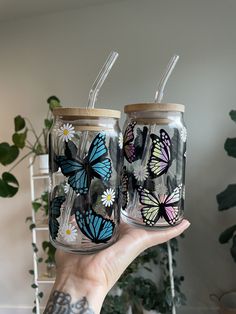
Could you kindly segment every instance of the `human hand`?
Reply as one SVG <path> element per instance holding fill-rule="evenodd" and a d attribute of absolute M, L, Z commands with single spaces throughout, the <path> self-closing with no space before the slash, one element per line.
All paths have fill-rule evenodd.
<path fill-rule="evenodd" d="M 168 241 L 173 238 L 178 236 L 188 228 L 190 224 L 187 220 L 183 220 L 179 225 L 167 229 L 154 231 L 148 231 L 144 229 L 136 228 L 121 222 L 119 232 L 119 236 L 117 242 L 105 249 L 94 254 L 88 255 L 78 255 L 64 252 L 58 249 L 56 254 L 57 276 L 53 291 L 58 291 L 67 293 L 71 298 L 71 300 L 75 301 L 82 297 L 86 297 L 89 302 L 89 307 L 93 310 L 84 313 L 99 313 L 104 299 L 109 290 L 110 290 L 130 263 L 142 252 L 148 248 Z M 53 312 L 45 312 L 48 313 L 55 313 Z"/>

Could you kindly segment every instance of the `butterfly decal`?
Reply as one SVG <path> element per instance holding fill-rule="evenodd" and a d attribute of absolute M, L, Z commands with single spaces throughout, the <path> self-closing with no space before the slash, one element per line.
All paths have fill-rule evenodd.
<path fill-rule="evenodd" d="M 125 165 L 123 168 L 123 171 L 121 181 L 121 185 L 122 201 L 122 209 L 125 210 L 128 204 L 129 197 L 128 190 L 128 176 Z"/>
<path fill-rule="evenodd" d="M 107 219 L 93 211 L 94 210 L 90 209 L 83 213 L 79 210 L 76 211 L 75 216 L 78 225 L 82 233 L 93 242 L 98 244 L 101 243 L 105 243 L 112 238 L 115 225 L 113 221 L 109 219 Z"/>
<path fill-rule="evenodd" d="M 179 215 L 179 211 L 178 207 L 181 197 L 181 187 L 176 187 L 172 193 L 168 195 L 160 195 L 156 196 L 148 190 L 140 187 L 138 190 L 139 194 L 140 202 L 143 206 L 141 209 L 141 213 L 144 223 L 149 226 L 153 226 L 160 218 L 164 218 L 169 225 L 173 225 L 177 222 Z"/>
<path fill-rule="evenodd" d="M 112 170 L 111 162 L 109 158 L 104 158 L 107 154 L 107 148 L 105 142 L 106 137 L 105 133 L 99 133 L 94 139 L 91 144 L 88 153 L 83 160 L 79 160 L 71 151 L 77 149 L 74 143 L 70 141 L 66 145 L 65 156 L 57 156 L 56 161 L 61 169 L 63 175 L 69 177 L 68 182 L 69 184 L 76 193 L 87 194 L 91 183 L 91 180 L 95 177 L 100 179 L 105 182 L 109 180 L 111 176 Z"/>
<path fill-rule="evenodd" d="M 160 137 L 154 134 L 151 134 L 152 144 L 151 151 L 151 155 L 148 163 L 148 167 L 149 171 L 153 178 L 154 177 L 158 177 L 167 172 L 172 162 L 172 146 L 170 138 L 168 134 L 165 130 L 161 129 L 160 132 Z"/>
<path fill-rule="evenodd" d="M 136 122 L 132 122 L 130 123 L 129 123 L 126 129 L 124 134 L 123 147 L 124 155 L 126 159 L 129 163 L 132 163 L 134 161 L 135 157 L 135 147 L 133 142 L 134 138 L 134 128 L 136 124 Z"/>
<path fill-rule="evenodd" d="M 49 219 L 49 229 L 52 239 L 56 239 L 58 233 L 59 225 L 57 218 L 61 217 L 60 216 L 61 206 L 65 201 L 65 197 L 63 196 L 58 196 L 53 199 L 50 204 Z"/>

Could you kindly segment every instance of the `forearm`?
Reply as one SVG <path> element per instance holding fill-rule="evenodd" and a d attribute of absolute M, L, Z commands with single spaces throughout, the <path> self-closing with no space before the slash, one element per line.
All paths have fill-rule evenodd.
<path fill-rule="evenodd" d="M 93 283 L 88 282 L 68 276 L 62 276 L 64 277 L 57 278 L 52 290 L 51 294 L 46 307 L 44 314 L 57 314 L 61 313 L 70 314 L 99 314 L 106 294 L 103 287 L 101 287 Z"/>

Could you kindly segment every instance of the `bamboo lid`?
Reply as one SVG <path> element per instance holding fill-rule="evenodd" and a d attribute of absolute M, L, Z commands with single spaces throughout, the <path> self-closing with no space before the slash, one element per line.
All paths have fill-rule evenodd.
<path fill-rule="evenodd" d="M 184 112 L 185 110 L 185 106 L 181 104 L 169 103 L 139 103 L 135 104 L 129 104 L 124 107 L 124 112 L 127 113 L 138 112 L 143 111 L 148 112 L 157 111 L 170 112 L 168 111 Z"/>
<path fill-rule="evenodd" d="M 115 118 L 119 119 L 121 115 L 121 112 L 117 110 L 104 109 L 94 108 L 83 108 L 77 107 L 69 108 L 65 108 L 61 107 L 63 108 L 57 108 L 53 109 L 53 115 L 55 116 L 59 116 L 77 118 L 75 117 L 81 118 L 85 118 L 90 117 L 94 118 L 99 117 L 106 117 Z"/>

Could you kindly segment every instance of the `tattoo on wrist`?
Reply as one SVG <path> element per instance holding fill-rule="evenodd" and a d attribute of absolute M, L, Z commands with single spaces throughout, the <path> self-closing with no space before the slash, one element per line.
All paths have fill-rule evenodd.
<path fill-rule="evenodd" d="M 84 297 L 76 302 L 75 303 L 71 303 L 71 298 L 70 294 L 55 290 L 51 296 L 50 297 L 48 303 L 44 312 L 44 314 L 95 314 L 93 310 L 89 307 L 88 301 L 86 297 Z"/>

